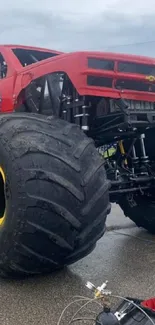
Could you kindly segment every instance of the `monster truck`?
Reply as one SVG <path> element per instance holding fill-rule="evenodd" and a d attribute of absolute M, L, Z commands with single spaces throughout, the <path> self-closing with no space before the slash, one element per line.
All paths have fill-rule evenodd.
<path fill-rule="evenodd" d="M 151 232 L 155 233 L 154 173 L 155 169 L 154 133 L 155 119 L 155 60 L 150 58 L 108 53 L 88 52 L 63 53 L 45 49 L 23 46 L 3 45 L 0 49 L 0 195 L 0 275 L 5 276 L 24 276 L 49 272 L 61 268 L 82 258 L 93 250 L 99 238 L 104 234 L 106 217 L 110 211 L 110 202 L 115 202 L 120 205 L 126 216 L 130 217 L 137 225 L 145 228 Z"/>

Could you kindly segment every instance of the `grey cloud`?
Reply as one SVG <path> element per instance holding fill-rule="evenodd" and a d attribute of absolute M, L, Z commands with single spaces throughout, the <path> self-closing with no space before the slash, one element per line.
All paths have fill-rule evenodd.
<path fill-rule="evenodd" d="M 137 14 L 137 19 L 133 18 L 126 13 L 119 14 L 113 11 L 107 11 L 96 14 L 90 19 L 84 19 L 83 15 L 81 19 L 73 21 L 66 17 L 52 12 L 26 9 L 12 9 L 11 11 L 1 10 L 0 31 L 0 43 L 14 43 L 47 47 L 64 51 L 89 50 L 97 50 L 102 51 L 107 50 L 111 51 L 137 54 L 155 56 L 155 42 L 143 44 L 138 44 L 136 43 L 155 40 L 155 26 L 154 15 Z M 118 46 L 116 45 L 129 44 L 128 46 Z M 130 44 L 135 43 L 135 45 Z"/>

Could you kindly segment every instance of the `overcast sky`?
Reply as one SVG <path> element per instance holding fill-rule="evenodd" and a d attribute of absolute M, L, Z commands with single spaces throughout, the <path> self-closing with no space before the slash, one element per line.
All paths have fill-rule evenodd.
<path fill-rule="evenodd" d="M 6 0 L 0 4 L 0 43 L 11 43 L 42 46 L 64 51 L 89 50 L 102 50 L 155 56 L 155 0 L 63 0 Z"/>

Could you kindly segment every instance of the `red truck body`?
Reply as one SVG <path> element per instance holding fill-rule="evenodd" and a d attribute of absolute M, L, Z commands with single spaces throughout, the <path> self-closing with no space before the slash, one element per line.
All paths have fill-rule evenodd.
<path fill-rule="evenodd" d="M 47 49 L 26 46 L 6 45 L 0 45 L 1 62 L 5 62 L 6 72 L 0 81 L 0 112 L 9 112 L 13 111 L 15 106 L 19 104 L 19 95 L 24 88 L 33 80 L 45 75 L 51 74 L 54 72 L 62 72 L 66 73 L 79 94 L 82 95 L 98 96 L 112 98 L 120 98 L 120 97 L 131 100 L 151 102 L 155 102 L 155 59 L 140 56 L 120 54 L 96 52 L 82 52 L 64 53 Z"/>

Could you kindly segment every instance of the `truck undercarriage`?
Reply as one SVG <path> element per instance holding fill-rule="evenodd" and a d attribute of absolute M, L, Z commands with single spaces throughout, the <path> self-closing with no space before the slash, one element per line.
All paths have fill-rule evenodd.
<path fill-rule="evenodd" d="M 155 106 L 154 102 L 133 100 L 127 100 L 122 97 L 123 92 L 120 91 L 120 98 L 117 99 L 91 96 L 80 96 L 67 76 L 62 73 L 50 74 L 31 83 L 26 90 L 25 94 L 25 111 L 37 112 L 49 115 L 54 115 L 71 123 L 77 124 L 86 134 L 86 135 L 94 140 L 96 148 L 105 159 L 105 166 L 108 178 L 111 182 L 110 195 L 111 202 L 115 202 L 119 201 L 119 197 L 126 193 L 132 198 L 131 194 L 136 193 L 142 194 L 145 193 L 150 196 L 155 184 L 155 162 L 153 153 L 150 149 L 150 144 L 155 125 Z M 144 144 L 147 140 L 147 145 Z"/>

